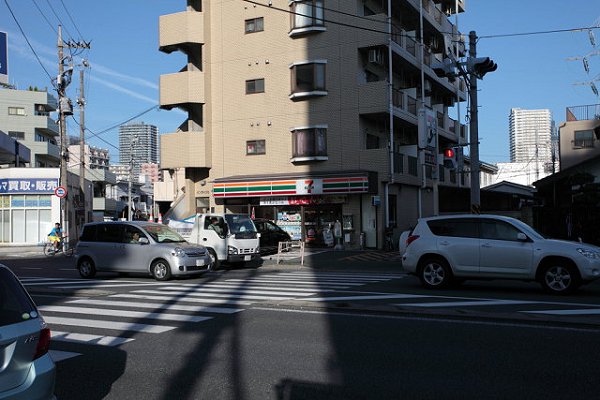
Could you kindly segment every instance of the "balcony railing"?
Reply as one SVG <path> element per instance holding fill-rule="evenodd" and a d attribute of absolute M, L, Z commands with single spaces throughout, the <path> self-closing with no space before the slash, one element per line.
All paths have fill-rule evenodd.
<path fill-rule="evenodd" d="M 567 121 L 595 120 L 600 119 L 600 104 L 593 105 L 589 105 L 579 106 L 567 107 L 566 112 L 566 117 Z"/>
<path fill-rule="evenodd" d="M 416 176 L 418 176 L 418 167 L 417 158 L 415 157 L 409 156 L 407 157 L 408 161 L 408 171 L 409 175 Z"/>

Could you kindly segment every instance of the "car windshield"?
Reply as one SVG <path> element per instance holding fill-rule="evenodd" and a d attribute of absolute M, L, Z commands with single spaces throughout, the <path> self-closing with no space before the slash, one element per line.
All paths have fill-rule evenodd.
<path fill-rule="evenodd" d="M 30 319 L 39 317 L 35 306 L 25 291 L 12 273 L 8 270 L 4 268 L 0 268 L 0 327 L 17 323 Z"/>
<path fill-rule="evenodd" d="M 185 239 L 176 232 L 167 226 L 159 224 L 153 225 L 148 225 L 144 227 L 147 233 L 151 236 L 153 240 L 159 243 L 166 243 L 185 242 Z"/>
<path fill-rule="evenodd" d="M 253 222 L 249 216 L 243 215 L 230 214 L 225 216 L 229 228 L 229 232 L 234 235 L 238 233 L 250 233 L 257 232 L 255 226 Z"/>

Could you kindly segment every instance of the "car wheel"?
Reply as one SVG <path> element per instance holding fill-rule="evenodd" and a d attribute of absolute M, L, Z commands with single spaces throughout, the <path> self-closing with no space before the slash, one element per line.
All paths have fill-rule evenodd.
<path fill-rule="evenodd" d="M 82 278 L 92 278 L 96 275 L 96 270 L 94 262 L 88 257 L 83 257 L 85 258 L 81 258 L 78 262 L 77 268 L 79 273 Z"/>
<path fill-rule="evenodd" d="M 153 262 L 150 268 L 150 272 L 154 278 L 158 281 L 168 281 L 171 277 L 171 267 L 168 262 L 162 259 Z"/>
<path fill-rule="evenodd" d="M 208 253 L 210 257 L 211 261 L 209 268 L 210 271 L 216 271 L 220 266 L 220 261 L 219 261 L 215 251 L 212 249 L 208 249 Z"/>
<path fill-rule="evenodd" d="M 452 280 L 452 272 L 448 264 L 444 259 L 438 258 L 428 258 L 423 261 L 422 266 L 419 271 L 419 277 L 423 286 L 430 289 L 440 289 L 449 286 Z"/>
<path fill-rule="evenodd" d="M 554 294 L 567 294 L 571 293 L 581 285 L 581 278 L 576 268 L 562 261 L 552 261 L 543 266 L 539 276 L 541 285 L 546 292 Z"/>

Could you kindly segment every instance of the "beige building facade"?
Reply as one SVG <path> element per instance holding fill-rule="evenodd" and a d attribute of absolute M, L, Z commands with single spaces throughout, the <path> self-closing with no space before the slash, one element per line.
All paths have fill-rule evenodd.
<path fill-rule="evenodd" d="M 161 169 L 185 171 L 185 182 L 173 197 L 178 211 L 171 218 L 184 218 L 197 212 L 242 212 L 274 220 L 294 237 L 322 246 L 323 232 L 339 221 L 343 228 L 342 240 L 348 248 L 364 246 L 382 248 L 386 226 L 394 229 L 395 235 L 414 224 L 419 216 L 435 215 L 443 188 L 469 184 L 468 174 L 458 174 L 443 167 L 442 149 L 467 141 L 465 127 L 448 116 L 448 108 L 467 98 L 463 81 L 437 77 L 430 65 L 444 56 L 444 32 L 453 32 L 452 47 L 458 56 L 464 56 L 464 43 L 448 16 L 465 10 L 463 1 L 400 0 L 391 2 L 391 11 L 383 1 L 311 0 L 260 0 L 249 2 L 238 0 L 188 0 L 186 10 L 159 17 L 160 51 L 184 53 L 188 61 L 180 71 L 160 77 L 160 104 L 163 109 L 181 108 L 189 115 L 174 132 L 161 135 Z M 427 140 L 425 132 L 438 132 Z"/>

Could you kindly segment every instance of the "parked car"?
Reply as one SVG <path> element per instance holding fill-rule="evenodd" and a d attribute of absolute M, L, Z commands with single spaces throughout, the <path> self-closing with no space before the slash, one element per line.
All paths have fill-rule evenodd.
<path fill-rule="evenodd" d="M 279 241 L 280 242 L 292 240 L 289 234 L 273 222 L 267 219 L 255 218 L 254 223 L 260 236 L 260 246 L 261 254 L 277 253 Z"/>
<path fill-rule="evenodd" d="M 408 237 L 409 237 L 412 231 L 412 229 L 408 230 L 406 230 L 402 232 L 399 238 L 399 245 L 398 247 L 400 255 L 404 254 L 406 250 Z"/>
<path fill-rule="evenodd" d="M 51 333 L 44 320 L 38 311 L 33 301 L 15 275 L 5 265 L 0 265 L 0 399 L 7 399 L 18 400 L 55 399 L 54 392 L 56 369 L 55 365 L 48 353 Z"/>
<path fill-rule="evenodd" d="M 203 246 L 189 243 L 166 225 L 141 221 L 129 222 L 101 222 L 85 224 L 75 251 L 79 273 L 84 278 L 93 278 L 97 271 L 106 271 L 138 273 L 146 273 L 161 281 L 167 280 L 174 276 L 182 276 L 200 273 L 211 269 L 211 259 L 207 249 Z"/>
<path fill-rule="evenodd" d="M 426 218 L 420 219 L 407 241 L 407 248 L 403 258 L 403 267 L 407 272 L 417 275 L 426 288 L 444 288 L 454 282 L 466 279 L 517 279 L 527 281 L 538 281 L 545 291 L 555 294 L 565 294 L 574 292 L 580 285 L 600 278 L 600 247 L 582 243 L 547 239 L 526 224 L 516 219 L 494 215 L 473 215 L 469 214 Z"/>

